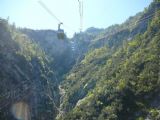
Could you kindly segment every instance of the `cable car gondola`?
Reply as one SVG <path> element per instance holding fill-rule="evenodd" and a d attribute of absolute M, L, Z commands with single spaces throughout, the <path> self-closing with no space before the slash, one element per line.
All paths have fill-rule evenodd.
<path fill-rule="evenodd" d="M 63 24 L 62 22 L 58 24 L 58 28 L 57 35 L 58 39 L 64 39 L 65 37 L 64 30 L 59 27 Z"/>

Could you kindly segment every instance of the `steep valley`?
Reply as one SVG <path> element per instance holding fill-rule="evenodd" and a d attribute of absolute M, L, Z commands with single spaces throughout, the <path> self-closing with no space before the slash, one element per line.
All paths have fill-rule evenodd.
<path fill-rule="evenodd" d="M 0 102 L 0 120 L 159 120 L 160 118 L 160 54 L 160 1 L 154 0 L 144 11 L 133 16 L 126 20 L 124 23 L 111 26 L 105 29 L 100 29 L 92 27 L 83 32 L 75 34 L 71 39 L 67 38 L 63 40 L 59 40 L 57 37 L 57 31 L 51 30 L 35 30 L 24 28 L 17 28 L 13 25 L 10 25 L 6 19 L 0 19 Z"/>

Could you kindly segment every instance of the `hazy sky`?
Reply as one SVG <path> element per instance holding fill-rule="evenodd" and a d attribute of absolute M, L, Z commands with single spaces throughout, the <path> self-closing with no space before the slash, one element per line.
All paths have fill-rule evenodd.
<path fill-rule="evenodd" d="M 132 16 L 141 11 L 146 7 L 153 1 L 151 0 L 83 0 L 84 4 L 84 23 L 83 28 L 84 30 L 88 28 L 88 27 L 92 27 L 105 28 L 113 24 L 120 23 L 124 22 L 129 16 Z M 52 29 L 56 30 L 57 28 L 58 21 L 56 20 L 52 17 L 42 8 L 38 2 L 38 0 L 0 0 L 0 17 L 5 18 L 9 17 L 9 22 L 11 23 L 15 22 L 15 23 L 17 27 L 25 27 L 35 29 Z M 66 25 L 63 27 L 65 31 L 69 36 L 75 32 L 79 32 L 79 13 L 78 0 L 40 0 L 43 1 L 52 12 Z"/>

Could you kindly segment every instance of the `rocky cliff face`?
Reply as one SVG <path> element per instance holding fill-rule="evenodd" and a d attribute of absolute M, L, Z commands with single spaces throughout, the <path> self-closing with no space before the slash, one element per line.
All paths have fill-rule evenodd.
<path fill-rule="evenodd" d="M 56 70 L 55 72 L 59 80 L 62 78 L 58 76 L 62 76 L 69 71 L 74 64 L 75 62 L 74 55 L 73 53 L 71 41 L 67 38 L 66 38 L 63 40 L 59 40 L 57 37 L 57 32 L 53 30 L 37 30 L 25 29 L 21 29 L 20 31 L 25 34 L 36 43 L 43 49 L 48 56 L 51 62 L 50 67 L 55 69 Z"/>
<path fill-rule="evenodd" d="M 56 103 L 58 103 L 58 97 L 56 91 L 58 91 L 57 82 L 53 72 L 49 66 L 49 62 L 47 57 L 41 48 L 37 44 L 32 41 L 25 35 L 19 32 L 12 26 L 8 25 L 7 21 L 1 19 L 0 24 L 0 78 L 1 82 L 0 87 L 0 119 L 7 120 L 12 119 L 15 117 L 26 117 L 22 119 L 26 119 L 42 120 L 46 118 L 50 119 L 54 119 L 57 112 L 56 107 Z M 23 106 L 26 110 L 20 113 Z M 28 116 L 24 116 L 25 113 Z M 18 114 L 23 114 L 21 116 Z"/>

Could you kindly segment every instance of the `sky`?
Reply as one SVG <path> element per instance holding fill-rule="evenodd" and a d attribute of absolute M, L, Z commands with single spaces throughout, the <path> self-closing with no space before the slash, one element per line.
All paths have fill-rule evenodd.
<path fill-rule="evenodd" d="M 90 27 L 105 28 L 106 28 L 111 25 L 115 24 L 119 24 L 123 22 L 129 17 L 134 15 L 139 12 L 144 10 L 144 8 L 148 7 L 152 0 L 83 0 L 84 7 L 83 8 L 84 13 L 83 18 L 83 30 L 85 30 Z M 40 0 L 0 0 L 0 17 L 6 19 L 8 16 L 10 24 L 15 23 L 17 27 L 22 27 L 34 29 L 50 29 L 57 30 L 59 21 L 58 21 L 53 17 L 49 14 L 46 11 L 38 2 Z M 67 35 L 70 37 L 76 32 L 79 32 L 80 25 L 79 8 L 78 0 L 41 0 L 56 17 L 61 20 L 64 24 L 62 27 Z"/>

